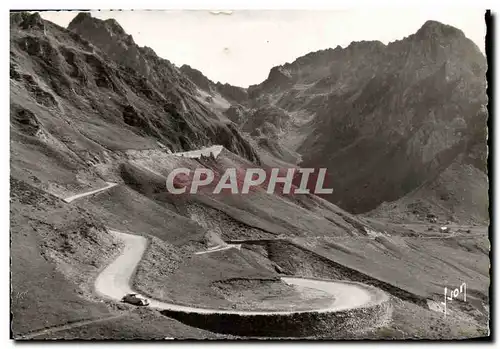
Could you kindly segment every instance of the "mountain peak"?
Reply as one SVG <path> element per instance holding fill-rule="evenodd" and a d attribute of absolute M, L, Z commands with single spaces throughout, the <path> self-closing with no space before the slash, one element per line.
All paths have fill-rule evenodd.
<path fill-rule="evenodd" d="M 92 18 L 91 14 L 88 12 L 79 12 L 73 19 L 69 24 L 68 27 L 71 27 Z"/>
<path fill-rule="evenodd" d="M 184 64 L 180 67 L 180 71 L 190 78 L 197 86 L 206 91 L 209 92 L 211 91 L 211 87 L 214 83 L 209 79 L 200 71 L 186 64 Z"/>
<path fill-rule="evenodd" d="M 10 15 L 10 19 L 11 25 L 19 25 L 23 29 L 44 29 L 44 22 L 39 13 L 37 12 L 31 13 L 24 11 L 22 12 L 15 12 Z"/>
<path fill-rule="evenodd" d="M 463 37 L 464 33 L 459 29 L 449 25 L 433 20 L 427 20 L 423 25 L 415 34 L 418 37 L 424 38 L 446 37 Z"/>
<path fill-rule="evenodd" d="M 91 16 L 91 14 L 87 12 L 81 12 L 69 23 L 68 28 L 70 30 L 80 29 L 81 30 L 104 30 L 108 32 L 112 36 L 116 35 L 121 38 L 125 39 L 129 44 L 133 44 L 133 41 L 131 35 L 127 35 L 125 31 L 116 20 L 112 18 L 104 20 L 99 19 Z"/>

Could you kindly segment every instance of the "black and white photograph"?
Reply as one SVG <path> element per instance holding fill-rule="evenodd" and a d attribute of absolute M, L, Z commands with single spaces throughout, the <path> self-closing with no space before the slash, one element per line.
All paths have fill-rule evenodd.
<path fill-rule="evenodd" d="M 14 342 L 83 340 L 350 341 L 410 341 L 491 340 L 492 204 L 491 68 L 489 44 L 494 13 L 482 8 L 426 8 L 413 9 L 299 9 L 9 10 L 9 168 L 10 339 Z"/>

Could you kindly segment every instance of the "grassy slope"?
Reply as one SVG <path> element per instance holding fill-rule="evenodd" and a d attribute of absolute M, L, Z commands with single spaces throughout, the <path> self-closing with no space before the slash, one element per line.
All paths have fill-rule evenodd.
<path fill-rule="evenodd" d="M 336 217 L 332 219 L 325 218 L 322 214 L 311 214 L 311 207 L 303 207 L 307 200 L 312 207 L 320 205 L 312 199 L 280 195 L 268 195 L 262 188 L 258 188 L 247 195 L 232 195 L 223 192 L 217 195 L 210 194 L 215 184 L 211 188 L 201 189 L 197 195 L 169 196 L 161 193 L 166 191 L 165 180 L 170 170 L 176 167 L 186 167 L 192 169 L 202 166 L 210 168 L 220 176 L 224 173 L 227 168 L 236 168 L 240 170 L 254 166 L 235 154 L 223 150 L 216 163 L 201 163 L 195 160 L 172 161 L 170 156 L 160 153 L 140 159 L 134 159 L 134 169 L 126 172 L 135 178 L 134 182 L 142 183 L 136 186 L 141 192 L 156 200 L 175 201 L 171 204 L 178 204 L 180 199 L 201 203 L 222 211 L 233 218 L 267 231 L 272 234 L 301 235 L 314 235 L 321 234 L 344 235 L 346 227 L 354 228 L 349 224 L 345 222 L 337 215 L 339 211 L 354 220 L 358 220 L 351 215 L 338 209 L 332 210 L 333 205 L 322 208 L 326 215 Z M 243 178 L 243 174 L 239 174 L 240 188 Z"/>
<path fill-rule="evenodd" d="M 463 282 L 467 282 L 470 288 L 476 290 L 486 296 L 489 288 L 489 260 L 487 251 L 475 248 L 476 244 L 484 244 L 488 236 L 476 237 L 458 237 L 454 239 L 433 239 L 390 236 L 380 236 L 375 238 L 344 239 L 326 238 L 308 242 L 302 240 L 302 245 L 309 246 L 316 252 L 337 262 L 363 272 L 379 279 L 406 289 L 411 292 L 429 298 L 441 296 L 444 287 L 457 287 Z"/>
<path fill-rule="evenodd" d="M 214 333 L 200 329 L 194 328 L 164 316 L 160 315 L 154 310 L 138 308 L 121 318 L 79 327 L 72 329 L 44 335 L 33 338 L 38 340 L 49 339 L 84 339 L 89 340 L 93 339 L 102 340 L 163 340 L 168 337 L 179 339 L 216 339 L 235 338 L 231 336 Z"/>
<path fill-rule="evenodd" d="M 484 337 L 489 335 L 488 325 L 485 321 L 485 317 L 478 321 L 466 313 L 461 312 L 457 312 L 457 307 L 450 307 L 446 319 L 439 313 L 424 309 L 412 303 L 393 297 L 391 301 L 393 305 L 392 321 L 387 325 L 361 333 L 355 334 L 354 339 L 361 339 L 370 338 L 376 340 L 389 340 L 417 339 L 434 340 L 467 339 L 480 337 Z"/>
<path fill-rule="evenodd" d="M 16 180 L 11 180 L 11 187 L 11 294 L 12 330 L 14 335 L 78 320 L 107 316 L 111 311 L 101 303 L 92 301 L 85 287 L 79 287 L 77 282 L 89 277 L 107 262 L 107 256 L 112 256 L 113 242 L 109 235 L 102 229 L 102 225 L 87 213 L 78 208 L 66 205 L 58 199 Z"/>
<path fill-rule="evenodd" d="M 489 200 L 487 195 L 483 194 L 488 191 L 488 180 L 487 175 L 472 165 L 460 160 L 453 163 L 437 177 L 421 186 L 407 195 L 393 202 L 383 204 L 367 214 L 372 217 L 386 219 L 396 222 L 425 221 L 428 214 L 433 214 L 442 222 L 448 221 L 466 223 L 487 224 Z"/>
<path fill-rule="evenodd" d="M 180 215 L 175 213 L 159 203 L 151 200 L 126 186 L 118 186 L 94 196 L 86 198 L 78 203 L 92 212 L 105 220 L 108 227 L 121 231 L 154 236 L 159 238 L 166 242 L 178 245 L 182 245 L 191 241 L 198 241 L 202 239 L 205 233 L 203 229 L 195 223 Z"/>

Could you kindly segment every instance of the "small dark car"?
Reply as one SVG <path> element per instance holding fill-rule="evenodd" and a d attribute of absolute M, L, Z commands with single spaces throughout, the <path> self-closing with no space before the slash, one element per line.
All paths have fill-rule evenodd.
<path fill-rule="evenodd" d="M 135 293 L 129 293 L 123 297 L 121 301 L 127 303 L 140 306 L 148 306 L 149 304 L 149 300 Z"/>

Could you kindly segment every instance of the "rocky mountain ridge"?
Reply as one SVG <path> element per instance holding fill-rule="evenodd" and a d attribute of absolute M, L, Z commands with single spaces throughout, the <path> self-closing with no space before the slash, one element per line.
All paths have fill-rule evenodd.
<path fill-rule="evenodd" d="M 84 138 L 101 148 L 90 158 L 100 158 L 104 152 L 119 149 L 133 149 L 137 147 L 158 148 L 158 144 L 173 151 L 191 150 L 218 143 L 252 161 L 258 162 L 258 156 L 249 144 L 232 124 L 220 120 L 214 112 L 198 101 L 195 96 L 196 86 L 168 61 L 159 57 L 149 48 L 138 47 L 131 36 L 126 34 L 115 20 L 103 21 L 92 17 L 87 13 L 79 13 L 70 24 L 68 30 L 42 19 L 38 13 L 13 13 L 11 17 L 11 77 L 15 84 L 11 101 L 12 108 L 22 119 L 29 115 L 39 115 L 29 122 L 38 125 L 47 135 L 61 141 L 64 132 L 53 117 L 45 118 L 20 100 L 16 102 L 17 90 L 27 89 L 38 104 L 58 110 L 58 117 L 66 121 L 62 124 L 80 127 L 74 139 Z M 70 151 L 89 153 L 87 147 L 74 141 Z M 133 144 L 120 144 L 119 139 L 129 139 Z"/>
<path fill-rule="evenodd" d="M 416 33 L 386 45 L 378 41 L 353 42 L 345 48 L 338 47 L 310 53 L 286 64 L 272 68 L 266 80 L 247 89 L 249 100 L 241 105 L 233 105 L 226 113 L 245 131 L 255 135 L 268 134 L 270 139 L 281 133 L 280 144 L 301 154 L 303 167 L 327 167 L 334 193 L 327 199 L 350 211 L 359 213 L 371 210 L 382 203 L 396 200 L 432 181 L 456 161 L 455 172 L 471 163 L 476 174 L 469 176 L 481 190 L 483 198 L 480 213 L 473 218 L 480 220 L 487 219 L 487 185 L 484 181 L 487 155 L 486 142 L 487 99 L 486 92 L 486 60 L 479 48 L 458 29 L 435 21 L 427 21 Z M 464 196 L 453 198 L 467 206 L 476 205 Z M 272 131 L 276 125 L 276 115 L 289 114 L 280 118 L 280 129 Z M 258 117 L 257 110 L 267 110 L 268 117 Z M 467 188 L 473 184 L 462 183 Z M 450 207 L 450 216 L 455 209 Z"/>
<path fill-rule="evenodd" d="M 205 91 L 212 93 L 217 93 L 221 95 L 225 99 L 233 104 L 245 104 L 248 100 L 248 93 L 246 89 L 241 87 L 234 86 L 227 83 L 223 84 L 219 82 L 214 83 L 204 75 L 198 70 L 193 68 L 188 65 L 182 65 L 179 70 L 186 75 L 192 81 L 199 87 Z"/>

